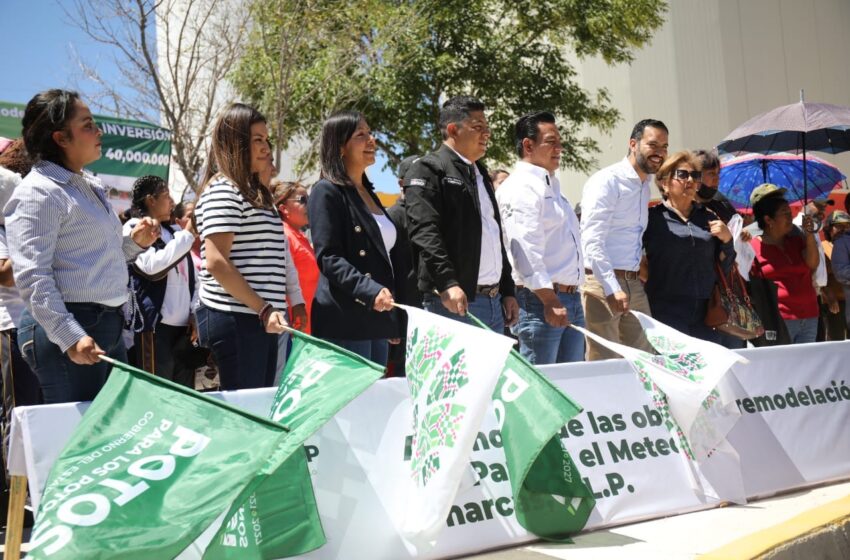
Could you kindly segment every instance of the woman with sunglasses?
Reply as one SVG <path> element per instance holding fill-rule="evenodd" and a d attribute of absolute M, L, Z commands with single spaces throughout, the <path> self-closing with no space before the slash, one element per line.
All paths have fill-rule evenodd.
<path fill-rule="evenodd" d="M 714 213 L 695 201 L 695 194 L 701 183 L 699 161 L 687 150 L 672 155 L 664 162 L 655 175 L 656 183 L 662 194 L 663 202 L 649 210 L 648 224 L 643 239 L 648 271 L 646 291 L 653 317 L 685 334 L 713 342 L 719 342 L 718 333 L 704 324 L 709 299 L 717 279 L 715 263 L 720 262 L 724 272 L 728 272 L 734 261 L 735 256 L 731 233 L 722 220 Z"/>
<path fill-rule="evenodd" d="M 305 312 L 304 317 L 297 318 L 290 314 L 290 323 L 303 322 L 303 332 L 310 334 L 311 330 L 309 320 L 312 304 L 320 273 L 317 264 L 314 250 L 303 230 L 309 223 L 307 208 L 308 196 L 305 187 L 298 183 L 272 180 L 272 189 L 276 207 L 283 221 L 283 225 L 293 263 L 297 271 L 299 281 L 306 308 L 298 307 L 294 309 L 290 307 L 293 312 Z"/>
<path fill-rule="evenodd" d="M 124 238 L 118 217 L 108 200 L 106 186 L 84 168 L 101 157 L 101 132 L 87 106 L 75 92 L 53 89 L 36 94 L 27 104 L 22 121 L 25 147 L 35 162 L 30 172 L 14 192 L 4 211 L 11 258 L 15 272 L 15 280 L 26 306 L 17 332 L 22 355 L 40 381 L 45 404 L 93 400 L 106 381 L 111 365 L 99 359 L 103 355 L 126 362 L 126 351 L 122 335 L 124 319 L 122 309 L 128 298 L 127 261 L 132 261 L 159 236 L 159 224 L 150 217 L 145 218 Z"/>
<path fill-rule="evenodd" d="M 406 265 L 409 248 L 403 233 L 387 215 L 365 173 L 367 167 L 375 163 L 376 142 L 363 115 L 355 111 L 343 111 L 333 115 L 323 123 L 320 143 L 321 179 L 313 186 L 308 203 L 309 219 L 318 264 L 321 274 L 313 303 L 311 320 L 314 334 L 382 365 L 387 364 L 388 340 L 397 343 L 400 336 L 399 311 L 394 309 L 395 297 L 400 295 L 408 270 Z"/>

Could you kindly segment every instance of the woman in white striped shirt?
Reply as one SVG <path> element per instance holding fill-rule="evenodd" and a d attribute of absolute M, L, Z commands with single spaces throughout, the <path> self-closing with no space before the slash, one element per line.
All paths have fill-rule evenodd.
<path fill-rule="evenodd" d="M 201 239 L 202 267 L 200 274 L 200 304 L 196 313 L 199 338 L 202 344 L 210 349 L 218 366 L 222 389 L 227 390 L 272 386 L 277 356 L 277 337 L 287 326 L 285 315 L 287 295 L 292 305 L 293 328 L 302 329 L 306 322 L 306 313 L 298 279 L 269 187 L 274 169 L 265 118 L 252 107 L 236 103 L 226 108 L 216 123 L 204 186 L 195 213 Z"/>
<path fill-rule="evenodd" d="M 122 337 L 123 317 L 121 309 L 128 297 L 128 276 L 126 263 L 152 244 L 158 235 L 158 222 L 145 218 L 127 237 L 122 237 L 121 224 L 107 199 L 106 189 L 98 179 L 83 169 L 101 156 L 101 134 L 89 109 L 76 93 L 54 89 L 37 94 L 28 102 L 23 119 L 23 135 L 27 150 L 36 162 L 31 171 L 16 189 L 5 209 L 9 246 L 16 282 L 26 306 L 18 333 L 22 355 L 40 380 L 45 403 L 92 400 L 106 381 L 110 366 L 98 357 L 105 354 L 126 362 L 126 352 Z"/>

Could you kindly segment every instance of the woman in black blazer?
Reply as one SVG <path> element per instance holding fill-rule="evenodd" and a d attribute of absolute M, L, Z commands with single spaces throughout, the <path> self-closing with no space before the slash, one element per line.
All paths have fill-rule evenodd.
<path fill-rule="evenodd" d="M 332 115 L 323 125 L 321 137 L 321 179 L 312 187 L 308 201 L 309 220 L 318 266 L 321 273 L 311 312 L 313 334 L 341 346 L 382 365 L 387 361 L 388 343 L 398 343 L 400 335 L 400 311 L 392 307 L 397 299 L 404 302 L 403 283 L 411 264 L 408 241 L 403 231 L 387 215 L 365 173 L 366 168 L 375 162 L 376 142 L 362 114 L 355 111 L 344 111 Z"/>

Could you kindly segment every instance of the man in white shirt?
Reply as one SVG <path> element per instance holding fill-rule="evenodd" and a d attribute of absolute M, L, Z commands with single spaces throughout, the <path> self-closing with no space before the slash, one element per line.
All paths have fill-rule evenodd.
<path fill-rule="evenodd" d="M 560 191 L 560 185 L 555 173 L 559 167 L 563 148 L 554 115 L 548 112 L 538 112 L 521 117 L 515 125 L 516 151 L 521 159 L 514 170 L 496 192 L 520 309 L 519 321 L 513 331 L 519 337 L 521 354 L 533 364 L 545 364 L 580 361 L 584 359 L 585 346 L 583 335 L 568 325 L 584 326 L 584 315 L 578 290 L 584 280 L 578 220 L 570 204 Z"/>
<path fill-rule="evenodd" d="M 629 153 L 623 160 L 597 172 L 585 184 L 581 203 L 582 209 L 581 233 L 586 282 L 581 292 L 587 326 L 590 331 L 607 339 L 654 353 L 636 317 L 627 312 L 634 310 L 650 315 L 650 308 L 639 275 L 642 252 L 642 237 L 647 225 L 650 188 L 654 175 L 667 156 L 668 144 L 668 129 L 660 120 L 646 119 L 636 123 L 629 140 Z M 587 356 L 588 361 L 620 357 L 588 339 Z"/>

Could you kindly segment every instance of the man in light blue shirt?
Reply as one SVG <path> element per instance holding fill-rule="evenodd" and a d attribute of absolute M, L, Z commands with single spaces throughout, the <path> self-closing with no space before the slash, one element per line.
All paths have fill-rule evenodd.
<path fill-rule="evenodd" d="M 496 192 L 505 237 L 520 309 L 519 321 L 513 331 L 519 337 L 521 354 L 533 364 L 544 364 L 580 361 L 584 359 L 584 336 L 568 325 L 584 326 L 584 316 L 578 290 L 584 279 L 578 220 L 570 204 L 560 191 L 560 185 L 555 173 L 559 167 L 563 148 L 554 115 L 548 112 L 539 112 L 522 116 L 515 125 L 516 150 L 521 160 Z"/>
<path fill-rule="evenodd" d="M 650 187 L 656 172 L 667 156 L 668 142 L 668 130 L 662 121 L 646 119 L 636 123 L 629 140 L 629 153 L 623 160 L 599 171 L 588 179 L 583 191 L 581 232 L 584 263 L 587 280 L 582 290 L 585 318 L 588 330 L 609 340 L 653 352 L 636 318 L 627 312 L 634 310 L 650 315 L 650 309 L 639 275 L 642 252 L 642 237 L 647 224 Z M 588 361 L 620 357 L 588 339 L 587 356 Z"/>

